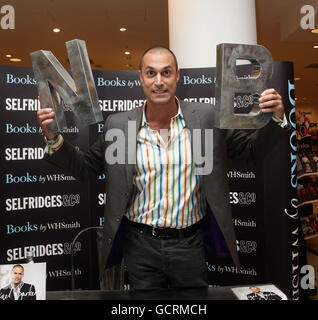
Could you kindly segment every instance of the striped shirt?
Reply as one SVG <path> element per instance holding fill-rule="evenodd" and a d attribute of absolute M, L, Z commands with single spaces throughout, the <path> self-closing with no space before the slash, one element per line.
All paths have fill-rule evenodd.
<path fill-rule="evenodd" d="M 186 129 L 186 125 L 181 110 L 179 101 L 176 99 L 178 106 L 178 114 L 171 119 L 170 126 L 170 138 L 166 144 L 158 131 L 151 129 L 146 119 L 144 104 L 142 123 L 137 138 L 136 167 L 135 165 L 134 183 L 136 186 L 136 191 L 131 205 L 126 215 L 131 221 L 142 223 L 155 227 L 167 227 L 181 229 L 189 226 L 201 220 L 205 214 L 205 204 L 204 197 L 200 189 L 199 177 L 195 174 L 190 137 Z"/>

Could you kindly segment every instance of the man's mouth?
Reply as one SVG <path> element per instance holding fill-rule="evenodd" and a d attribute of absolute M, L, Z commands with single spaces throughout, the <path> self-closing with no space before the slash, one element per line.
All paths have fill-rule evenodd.
<path fill-rule="evenodd" d="M 167 90 L 153 90 L 152 92 L 155 94 L 163 94 L 167 93 Z"/>

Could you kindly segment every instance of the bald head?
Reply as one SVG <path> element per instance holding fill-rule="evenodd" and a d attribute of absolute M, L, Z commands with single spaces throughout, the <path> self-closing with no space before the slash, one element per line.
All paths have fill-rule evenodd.
<path fill-rule="evenodd" d="M 176 70 L 177 72 L 178 68 L 178 63 L 175 55 L 169 48 L 162 46 L 155 46 L 146 50 L 143 54 L 140 59 L 139 68 L 140 72 L 142 70 L 143 62 L 144 57 L 149 53 L 154 54 L 160 54 L 164 52 L 168 52 L 173 58 L 175 64 Z"/>

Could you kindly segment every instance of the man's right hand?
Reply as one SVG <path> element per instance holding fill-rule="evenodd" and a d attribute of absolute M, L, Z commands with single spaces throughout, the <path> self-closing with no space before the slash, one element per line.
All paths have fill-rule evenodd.
<path fill-rule="evenodd" d="M 54 112 L 52 108 L 44 108 L 37 111 L 37 119 L 42 129 L 45 136 L 46 136 L 47 140 L 51 140 L 55 138 L 59 134 L 57 133 L 48 133 L 47 128 L 48 125 L 54 122 L 55 113 Z"/>

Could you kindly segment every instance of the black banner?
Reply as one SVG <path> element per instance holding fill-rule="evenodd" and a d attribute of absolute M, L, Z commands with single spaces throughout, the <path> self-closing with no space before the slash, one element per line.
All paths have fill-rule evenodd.
<path fill-rule="evenodd" d="M 104 188 L 104 179 L 108 179 L 103 175 L 88 183 L 81 182 L 43 160 L 44 143 L 36 117 L 36 112 L 39 108 L 38 96 L 32 69 L 15 67 L 0 67 L 0 101 L 2 109 L 1 124 L 0 172 L 1 176 L 1 225 L 0 229 L 1 245 L 0 264 L 24 262 L 28 251 L 33 252 L 35 262 L 47 262 L 47 290 L 65 290 L 71 288 L 71 268 L 70 245 L 77 233 L 90 226 L 103 226 Z M 293 181 L 293 128 L 267 158 L 264 162 L 256 166 L 247 165 L 236 161 L 230 161 L 228 176 L 230 187 L 230 200 L 233 210 L 233 222 L 237 235 L 237 243 L 242 269 L 235 268 L 228 256 L 207 256 L 206 266 L 209 272 L 209 281 L 211 285 L 233 285 L 270 282 L 275 284 L 290 297 L 297 299 L 297 289 L 294 285 L 297 268 L 293 268 L 297 248 L 292 244 L 298 239 L 295 225 L 298 217 L 289 217 L 295 210 L 292 199 L 296 198 L 296 190 Z M 93 71 L 96 86 L 104 119 L 111 113 L 126 111 L 143 106 L 144 97 L 137 71 Z M 181 99 L 215 104 L 215 68 L 183 69 L 177 91 L 177 96 Z M 75 276 L 77 288 L 90 289 L 98 288 L 98 273 L 96 251 L 96 238 L 92 231 L 81 235 L 75 244 Z M 102 131 L 103 122 L 87 128 L 82 126 L 76 117 L 65 107 L 68 126 L 68 132 L 64 134 L 65 139 L 85 151 Z M 282 96 L 286 110 L 286 115 L 290 123 L 294 122 L 294 117 L 290 86 L 293 82 L 293 67 L 291 63 L 277 62 L 270 86 L 276 88 Z M 236 97 L 235 107 L 237 113 L 248 112 L 252 100 L 247 97 Z"/>

